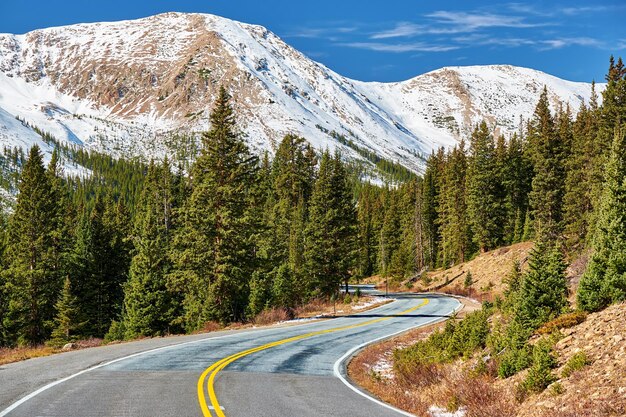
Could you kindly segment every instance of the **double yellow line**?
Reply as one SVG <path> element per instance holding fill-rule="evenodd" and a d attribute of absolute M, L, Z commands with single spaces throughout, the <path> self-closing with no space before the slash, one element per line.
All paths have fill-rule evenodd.
<path fill-rule="evenodd" d="M 211 406 L 218 417 L 226 417 L 218 401 L 214 387 L 215 379 L 218 373 L 227 366 L 237 360 L 248 355 L 274 347 L 311 337 L 365 326 L 391 319 L 393 316 L 370 320 L 359 324 L 349 325 L 323 330 L 315 331 L 284 339 L 269 343 L 253 348 L 233 354 L 216 362 L 206 369 L 200 376 L 197 383 L 197 391 L 199 403 L 204 417 L 212 417 L 207 401 L 204 387 L 207 380 L 207 390 Z M 423 302 L 416 306 L 398 313 L 397 315 L 403 315 L 414 311 L 428 304 L 429 300 L 424 298 Z"/>

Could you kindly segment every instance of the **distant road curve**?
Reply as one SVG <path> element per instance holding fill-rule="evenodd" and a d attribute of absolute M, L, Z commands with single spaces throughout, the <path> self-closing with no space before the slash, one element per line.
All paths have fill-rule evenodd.
<path fill-rule="evenodd" d="M 440 295 L 421 294 L 391 294 L 396 301 L 360 314 L 290 326 L 280 326 L 188 336 L 154 339 L 71 352 L 7 365 L 0 367 L 0 416 L 84 417 L 101 416 L 153 417 L 157 416 L 244 417 L 284 416 L 289 417 L 379 417 L 409 415 L 372 398 L 351 385 L 345 376 L 345 365 L 353 353 L 365 345 L 404 331 L 445 319 L 462 306 L 456 299 Z"/>

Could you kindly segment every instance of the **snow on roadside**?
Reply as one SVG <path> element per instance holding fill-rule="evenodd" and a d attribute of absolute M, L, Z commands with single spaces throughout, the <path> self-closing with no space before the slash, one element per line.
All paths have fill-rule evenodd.
<path fill-rule="evenodd" d="M 463 417 L 467 414 L 464 408 L 461 408 L 454 412 L 450 412 L 443 408 L 432 405 L 429 409 L 429 414 L 433 417 Z"/>
<path fill-rule="evenodd" d="M 391 298 L 372 296 L 362 302 L 361 301 L 356 305 L 351 308 L 354 310 L 362 310 L 369 307 L 379 304 L 383 304 L 389 300 L 393 300 Z"/>

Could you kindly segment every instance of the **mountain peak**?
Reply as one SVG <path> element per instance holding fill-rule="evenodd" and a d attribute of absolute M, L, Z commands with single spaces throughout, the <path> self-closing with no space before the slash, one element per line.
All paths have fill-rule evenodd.
<path fill-rule="evenodd" d="M 470 134 L 473 126 L 484 119 L 501 133 L 510 134 L 518 128 L 520 117 L 530 118 L 541 88 L 546 84 L 553 102 L 563 101 L 575 109 L 590 96 L 590 84 L 565 81 L 539 71 L 507 65 L 446 67 L 398 83 L 374 83 L 351 80 L 308 58 L 262 26 L 246 24 L 210 14 L 168 12 L 135 20 L 81 24 L 33 31 L 23 35 L 0 34 L 0 109 L 64 140 L 113 153 L 159 157 L 174 150 L 170 138 L 173 132 L 197 132 L 208 128 L 208 112 L 220 86 L 226 85 L 233 95 L 241 126 L 253 148 L 272 150 L 286 133 L 300 134 L 318 148 L 341 148 L 348 157 L 361 159 L 367 152 L 420 171 L 423 157 L 439 146 L 450 146 Z M 9 143 L 10 139 L 0 133 L 0 142 Z"/>

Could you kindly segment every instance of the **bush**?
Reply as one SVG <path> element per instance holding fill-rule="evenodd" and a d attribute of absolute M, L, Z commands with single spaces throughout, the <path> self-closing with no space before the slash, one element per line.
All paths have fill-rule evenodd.
<path fill-rule="evenodd" d="M 488 318 L 491 314 L 491 309 L 483 309 L 469 314 L 465 319 L 456 324 L 453 320 L 449 320 L 442 331 L 433 333 L 428 339 L 418 342 L 407 349 L 402 349 L 394 351 L 394 365 L 398 373 L 409 378 L 416 372 L 427 372 L 423 368 L 429 365 L 445 363 L 461 357 L 469 357 L 478 349 L 484 348 L 489 330 Z"/>
<path fill-rule="evenodd" d="M 532 348 L 527 342 L 530 335 L 530 331 L 517 322 L 513 321 L 505 326 L 496 326 L 488 338 L 487 344 L 496 359 L 498 363 L 498 376 L 503 379 L 512 376 L 531 365 L 532 361 Z"/>
<path fill-rule="evenodd" d="M 556 380 L 556 379 L 551 370 L 558 364 L 552 352 L 552 341 L 547 339 L 543 339 L 536 344 L 533 349 L 533 362 L 525 379 L 522 383 L 523 388 L 528 392 L 533 393 L 537 393 L 541 392 Z"/>
<path fill-rule="evenodd" d="M 351 294 L 347 293 L 344 298 L 343 300 L 344 304 L 351 304 L 352 300 Z"/>
<path fill-rule="evenodd" d="M 123 322 L 119 321 L 112 321 L 111 325 L 107 333 L 104 338 L 104 343 L 109 343 L 113 341 L 119 341 L 124 340 L 125 330 L 126 330 Z"/>
<path fill-rule="evenodd" d="M 576 311 L 564 314 L 546 323 L 536 331 L 537 334 L 550 334 L 559 329 L 569 328 L 584 322 L 587 316 L 587 313 L 582 311 Z"/>
<path fill-rule="evenodd" d="M 588 357 L 585 352 L 578 352 L 569 359 L 564 366 L 562 370 L 561 375 L 563 378 L 567 378 L 573 373 L 585 367 L 586 366 L 591 364 L 591 360 Z"/>
<path fill-rule="evenodd" d="M 253 322 L 257 325 L 265 325 L 290 320 L 294 318 L 292 309 L 280 308 L 274 308 L 272 309 L 265 309 L 254 318 Z"/>

